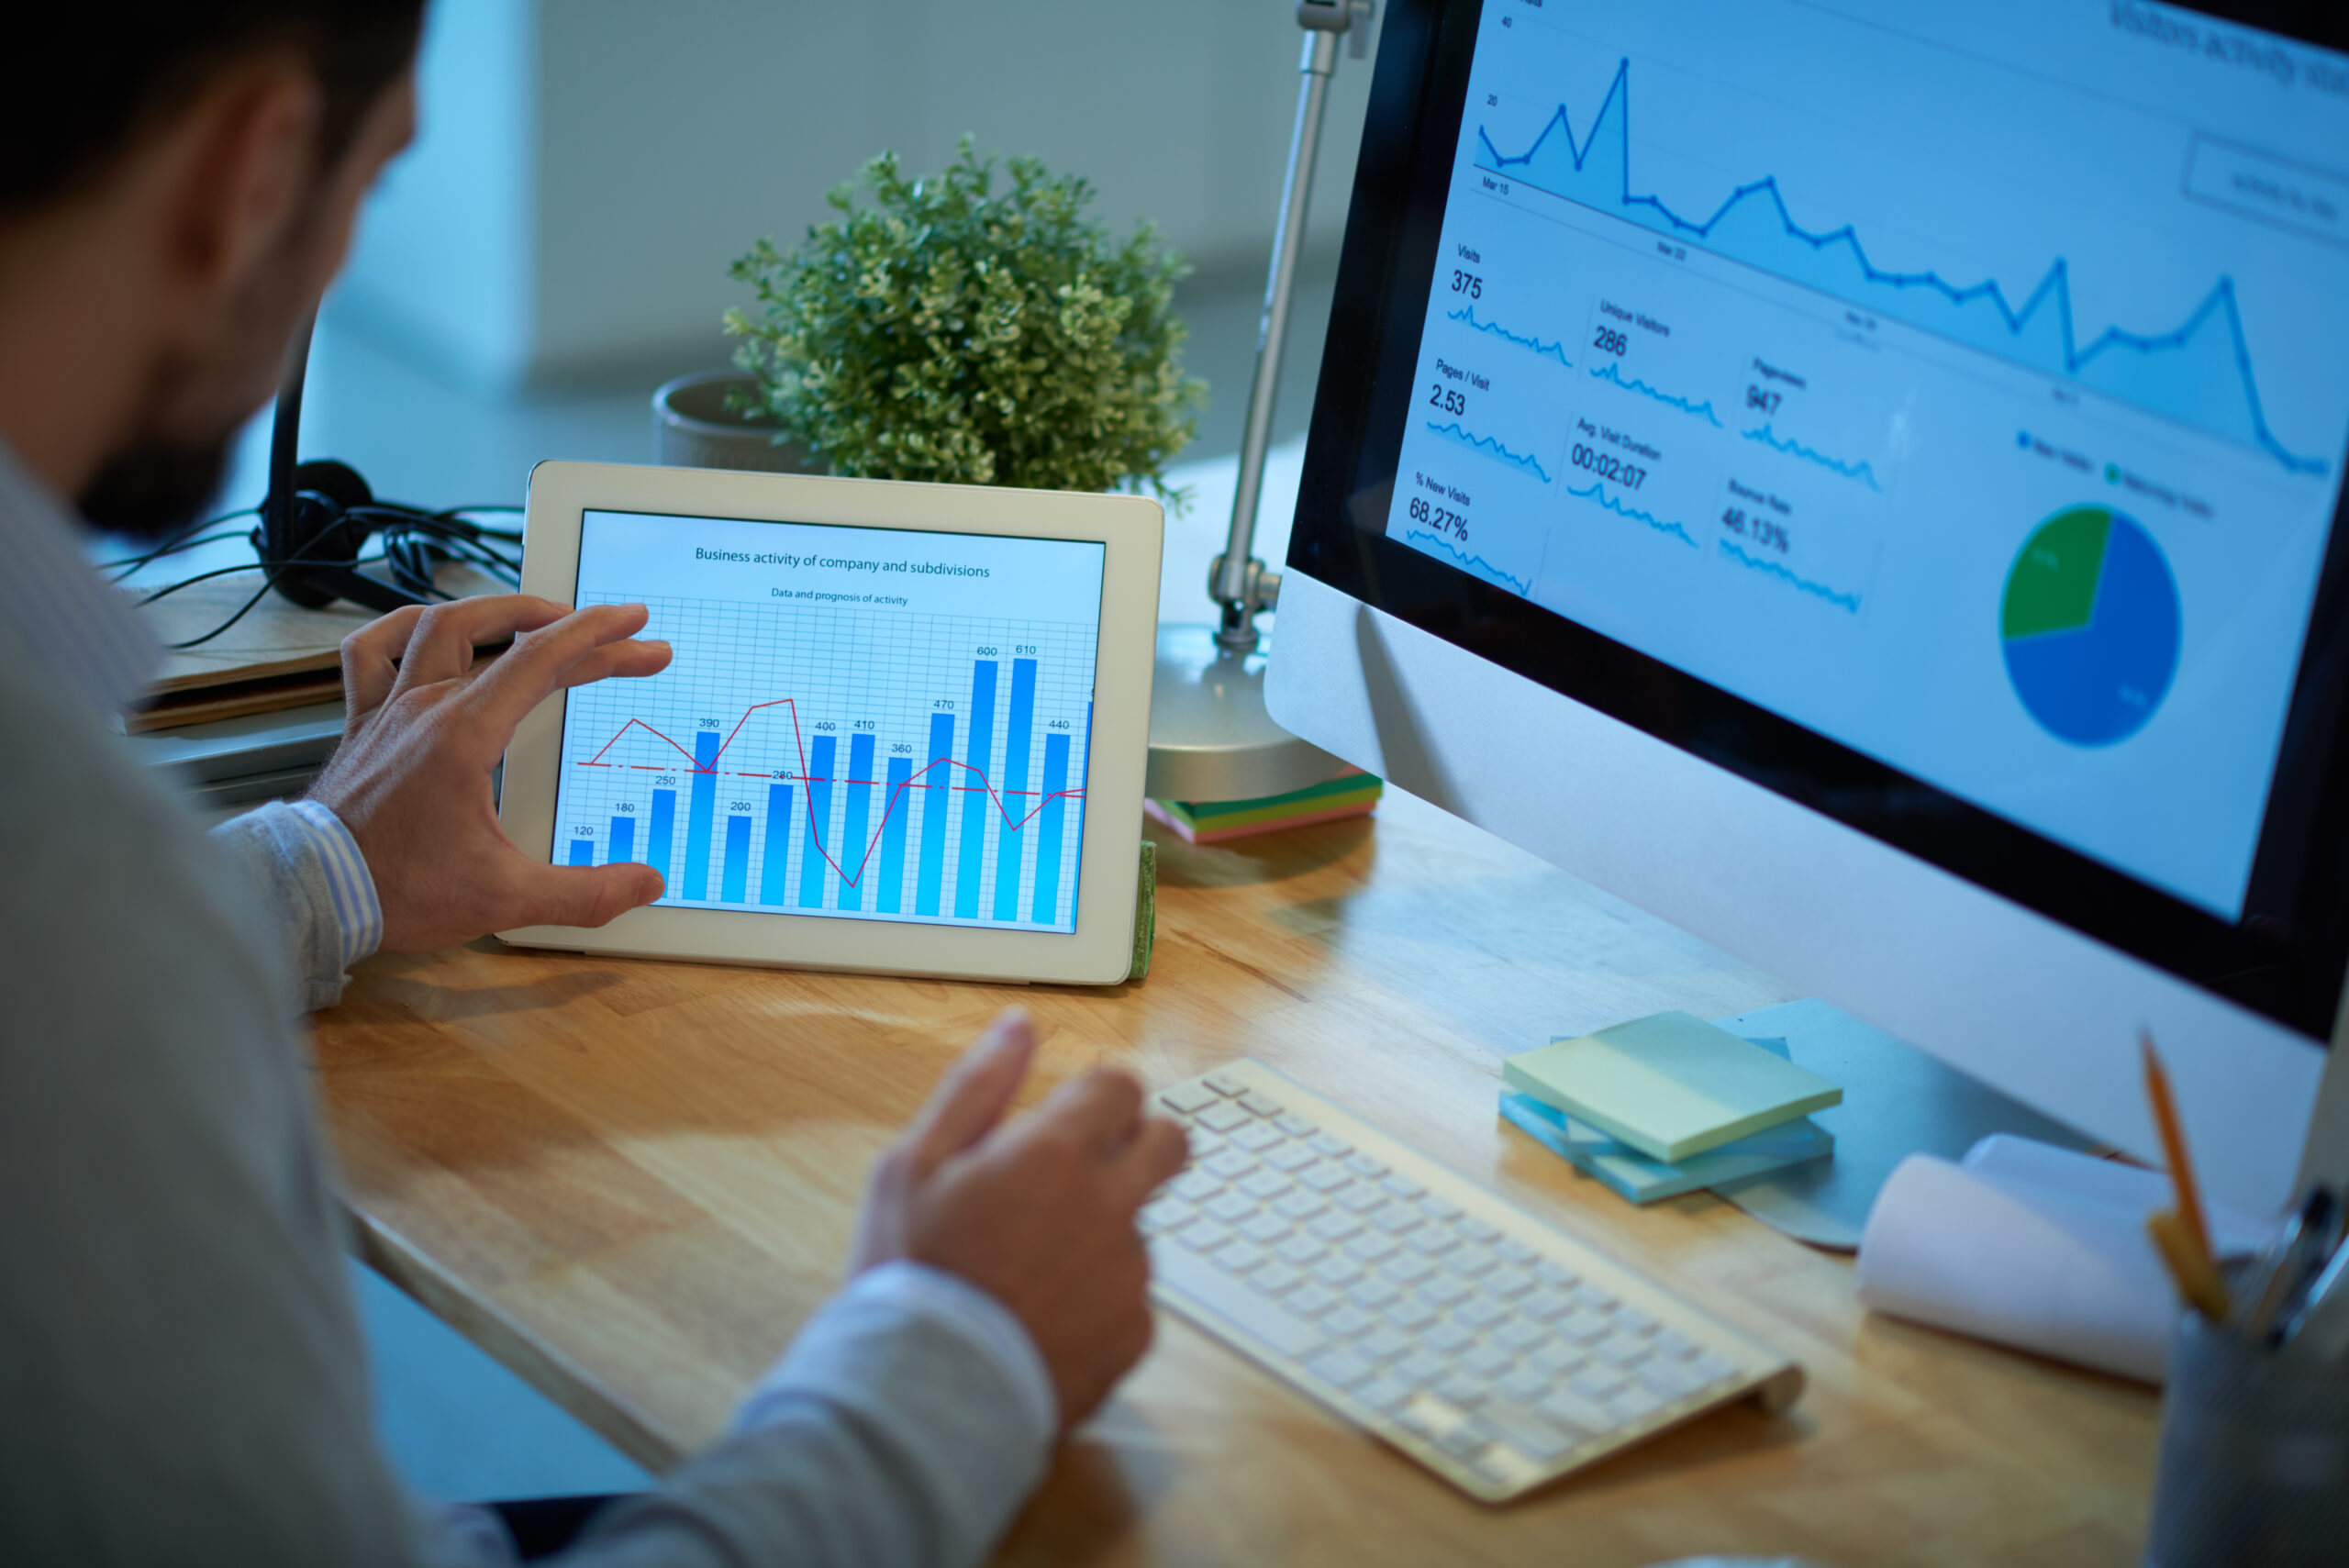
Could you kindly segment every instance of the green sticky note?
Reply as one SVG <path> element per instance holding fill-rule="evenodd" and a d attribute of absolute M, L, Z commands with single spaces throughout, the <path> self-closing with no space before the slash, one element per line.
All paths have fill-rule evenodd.
<path fill-rule="evenodd" d="M 1747 1040 L 1684 1013 L 1669 1011 L 1508 1058 L 1503 1063 L 1507 1086 L 1566 1113 L 1654 1160 L 1672 1164 L 1776 1125 L 1842 1103 L 1841 1087 Z"/>

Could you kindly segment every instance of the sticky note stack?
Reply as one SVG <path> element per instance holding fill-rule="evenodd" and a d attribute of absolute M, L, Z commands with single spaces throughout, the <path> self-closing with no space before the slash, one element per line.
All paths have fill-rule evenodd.
<path fill-rule="evenodd" d="M 1383 796 L 1383 781 L 1358 769 L 1351 769 L 1335 778 L 1280 795 L 1226 802 L 1187 802 L 1144 798 L 1144 811 L 1192 843 L 1210 844 L 1272 831 L 1371 813 Z"/>
<path fill-rule="evenodd" d="M 1775 1051 L 1682 1013 L 1671 1011 L 1508 1058 L 1501 1115 L 1633 1203 L 1645 1203 L 1831 1154 L 1832 1137 L 1807 1118 L 1842 1100 L 1842 1088 L 1786 1059 L 1781 1040 Z"/>

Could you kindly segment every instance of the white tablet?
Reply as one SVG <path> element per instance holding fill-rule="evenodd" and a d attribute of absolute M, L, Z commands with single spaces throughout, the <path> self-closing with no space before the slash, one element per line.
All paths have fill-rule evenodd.
<path fill-rule="evenodd" d="M 650 863 L 664 874 L 664 896 L 597 929 L 539 926 L 500 933 L 518 944 L 651 956 L 1010 981 L 1112 984 L 1127 976 L 1132 948 L 1163 514 L 1146 498 L 550 461 L 532 473 L 523 589 L 573 604 L 645 603 L 651 617 L 642 636 L 670 641 L 674 662 L 652 679 L 607 681 L 551 697 L 518 727 L 507 757 L 499 815 L 515 844 L 558 864 Z"/>

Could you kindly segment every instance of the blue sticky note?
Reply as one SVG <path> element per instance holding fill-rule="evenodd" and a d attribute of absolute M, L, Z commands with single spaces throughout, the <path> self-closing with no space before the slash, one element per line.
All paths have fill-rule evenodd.
<path fill-rule="evenodd" d="M 1805 1117 L 1672 1164 L 1655 1161 L 1530 1095 L 1504 1090 L 1499 1097 L 1499 1115 L 1633 1204 L 1644 1204 L 1832 1155 L 1833 1136 Z"/>

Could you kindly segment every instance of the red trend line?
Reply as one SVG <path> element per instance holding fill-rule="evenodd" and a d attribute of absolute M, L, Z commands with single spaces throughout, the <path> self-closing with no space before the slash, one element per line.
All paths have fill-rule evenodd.
<path fill-rule="evenodd" d="M 679 751 L 693 765 L 683 772 L 718 775 L 717 762 L 722 759 L 752 713 L 774 706 L 789 707 L 799 762 L 799 779 L 807 795 L 808 823 L 818 851 L 845 885 L 858 885 L 900 798 L 915 783 L 941 763 L 963 770 L 979 781 L 976 784 L 921 786 L 928 788 L 948 788 L 965 793 L 984 789 L 1009 829 L 1019 830 L 1055 799 L 1083 799 L 1083 788 L 1063 790 L 1042 795 L 1033 809 L 1015 820 L 984 771 L 951 758 L 933 758 L 892 792 L 853 875 L 845 871 L 822 842 L 822 828 L 815 825 L 811 786 L 814 782 L 871 784 L 876 781 L 813 780 L 807 770 L 805 737 L 800 730 L 795 699 L 785 698 L 750 705 L 713 756 L 709 767 L 704 767 L 674 740 L 640 718 L 631 717 L 583 766 L 613 766 L 600 759 L 633 728 L 641 728 Z M 768 777 L 763 773 L 740 773 L 745 777 Z M 1010 793 L 1021 795 L 1035 793 L 1022 790 Z"/>

